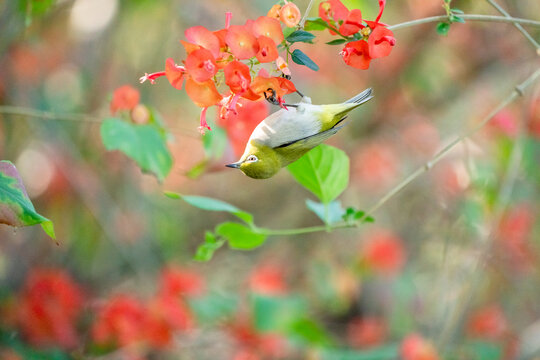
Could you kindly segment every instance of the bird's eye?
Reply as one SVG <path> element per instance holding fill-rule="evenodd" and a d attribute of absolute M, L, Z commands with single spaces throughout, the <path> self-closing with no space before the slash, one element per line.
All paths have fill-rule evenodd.
<path fill-rule="evenodd" d="M 249 162 L 254 162 L 258 161 L 258 160 L 257 156 L 253 155 L 251 155 L 247 157 L 246 161 Z"/>

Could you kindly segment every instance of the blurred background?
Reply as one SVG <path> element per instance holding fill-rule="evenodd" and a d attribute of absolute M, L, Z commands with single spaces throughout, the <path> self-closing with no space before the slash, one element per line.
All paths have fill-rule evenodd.
<path fill-rule="evenodd" d="M 256 181 L 222 165 L 237 160 L 230 140 L 220 158 L 207 156 L 197 129 L 200 109 L 165 80 L 138 85 L 139 76 L 164 69 L 165 58 L 172 57 L 179 63 L 186 56 L 179 42 L 186 28 L 200 24 L 214 31 L 224 26 L 225 11 L 232 11 L 235 25 L 268 13 L 273 1 L 111 0 L 10 0 L 0 3 L 0 159 L 14 161 L 37 210 L 55 223 L 58 246 L 38 227 L 15 229 L 0 225 L 0 357 L 4 359 L 399 359 L 531 359 L 540 357 L 540 225 L 540 88 L 537 84 L 495 116 L 490 123 L 375 212 L 375 222 L 356 229 L 269 238 L 263 246 L 252 251 L 236 251 L 223 247 L 206 264 L 191 260 L 206 231 L 229 218 L 228 214 L 205 212 L 162 196 L 165 190 L 220 199 L 253 213 L 258 226 L 276 229 L 318 225 L 321 221 L 305 207 L 306 199 L 315 199 L 284 170 L 270 180 Z M 318 73 L 291 63 L 294 84 L 316 103 L 340 102 L 370 86 L 376 97 L 353 115 L 347 128 L 329 142 L 349 154 L 351 162 L 350 186 L 341 197 L 342 205 L 366 209 L 456 137 L 475 125 L 540 65 L 536 49 L 510 24 L 471 22 L 452 25 L 447 37 L 436 34 L 436 22 L 394 31 L 397 43 L 390 56 L 373 62 L 369 70 L 358 70 L 345 65 L 339 55 L 342 47 L 324 45 L 333 38 L 326 32 L 318 32 L 315 44 L 298 46 L 320 66 Z M 108 117 L 113 90 L 125 84 L 138 88 L 142 102 L 159 112 L 171 134 L 169 147 L 174 159 L 173 170 L 163 183 L 144 173 L 121 152 L 106 152 L 100 137 L 100 122 Z M 444 13 L 441 0 L 388 1 L 382 21 L 391 24 Z M 499 0 L 511 15 L 540 21 L 540 2 Z M 453 1 L 452 6 L 473 14 L 499 14 L 487 1 Z M 379 9 L 376 0 L 343 1 L 350 9 L 359 8 L 366 19 L 374 19 Z M 28 113 L 29 109 L 51 112 L 50 116 Z M 5 106 L 26 108 L 14 115 Z M 294 1 L 303 13 L 308 1 Z M 534 38 L 540 41 L 540 31 L 530 28 Z M 310 14 L 317 16 L 317 1 Z"/>

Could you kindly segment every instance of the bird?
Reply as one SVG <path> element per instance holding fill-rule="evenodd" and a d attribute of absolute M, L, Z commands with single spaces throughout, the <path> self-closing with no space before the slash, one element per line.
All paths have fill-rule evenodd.
<path fill-rule="evenodd" d="M 256 179 L 267 179 L 273 176 L 282 168 L 301 158 L 305 153 L 322 143 L 343 128 L 345 119 L 348 113 L 373 98 L 372 89 L 368 88 L 345 102 L 338 104 L 313 105 L 308 97 L 303 97 L 300 103 L 292 105 L 287 105 L 288 109 L 281 109 L 273 113 L 259 123 L 252 133 L 246 145 L 245 150 L 239 161 L 224 166 L 239 169 L 247 176 Z"/>

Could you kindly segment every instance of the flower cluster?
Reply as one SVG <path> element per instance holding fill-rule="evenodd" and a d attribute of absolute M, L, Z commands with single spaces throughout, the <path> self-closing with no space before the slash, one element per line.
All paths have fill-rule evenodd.
<path fill-rule="evenodd" d="M 186 93 L 195 104 L 202 108 L 199 128 L 202 133 L 210 128 L 206 121 L 206 110 L 212 106 L 218 106 L 220 118 L 225 119 L 231 114 L 236 114 L 240 98 L 255 101 L 263 98 L 270 98 L 283 107 L 283 96 L 296 91 L 294 84 L 286 78 L 290 75 L 286 62 L 279 55 L 277 46 L 285 40 L 279 20 L 274 17 L 262 16 L 254 20 L 249 20 L 243 25 L 230 25 L 231 13 L 227 13 L 225 29 L 211 31 L 202 26 L 194 26 L 185 31 L 186 41 L 180 40 L 188 55 L 180 66 L 171 57 L 166 60 L 165 71 L 145 75 L 140 79 L 141 83 L 147 80 L 154 84 L 156 78 L 166 76 L 172 86 L 180 90 L 185 87 Z M 295 19 L 300 17 L 296 7 L 288 3 L 279 11 L 279 18 L 287 24 L 297 23 Z M 269 71 L 261 66 L 257 70 L 256 65 L 274 64 L 270 71 L 278 76 L 271 76 Z M 217 88 L 221 85 L 226 85 L 226 90 L 221 93 Z"/>
<path fill-rule="evenodd" d="M 379 0 L 379 5 L 380 9 L 375 21 L 364 20 L 359 9 L 348 10 L 346 6 L 339 0 L 328 0 L 320 3 L 319 10 L 319 16 L 325 22 L 327 27 L 331 34 L 341 36 L 343 41 L 338 41 L 337 43 L 347 42 L 340 54 L 347 65 L 361 69 L 368 69 L 372 59 L 384 57 L 389 55 L 396 41 L 391 30 L 387 28 L 386 24 L 379 22 L 384 10 L 386 0 Z"/>

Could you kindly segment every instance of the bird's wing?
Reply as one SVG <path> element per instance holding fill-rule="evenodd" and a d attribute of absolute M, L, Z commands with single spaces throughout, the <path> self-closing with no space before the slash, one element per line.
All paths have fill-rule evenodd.
<path fill-rule="evenodd" d="M 309 150 L 322 143 L 335 134 L 345 125 L 340 125 L 342 126 L 337 126 L 325 131 L 309 136 L 296 140 L 276 146 L 275 149 L 283 149 L 300 151 L 305 150 Z"/>

